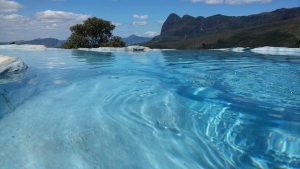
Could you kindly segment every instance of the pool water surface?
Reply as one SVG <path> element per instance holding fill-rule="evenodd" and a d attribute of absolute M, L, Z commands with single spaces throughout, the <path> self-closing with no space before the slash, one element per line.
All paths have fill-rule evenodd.
<path fill-rule="evenodd" d="M 29 66 L 28 70 L 16 74 L 0 75 L 0 168 L 7 169 L 127 169 L 228 169 L 234 168 L 247 169 L 257 168 L 270 169 L 282 168 L 293 169 L 300 169 L 300 57 L 255 54 L 250 52 L 239 53 L 216 51 L 156 51 L 143 53 L 117 52 L 91 52 L 75 50 L 50 49 L 40 51 L 0 49 L 0 54 L 19 57 Z"/>

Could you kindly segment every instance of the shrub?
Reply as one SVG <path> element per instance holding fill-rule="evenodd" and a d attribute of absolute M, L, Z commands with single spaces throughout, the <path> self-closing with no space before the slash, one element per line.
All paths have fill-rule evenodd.
<path fill-rule="evenodd" d="M 121 47 L 125 46 L 125 44 L 120 37 L 114 36 L 112 34 L 113 29 L 114 31 L 115 26 L 108 21 L 94 17 L 93 18 L 89 18 L 82 24 L 78 24 L 71 27 L 70 28 L 71 32 L 72 32 L 70 37 L 67 40 L 63 47 L 64 48 L 72 49 L 73 48 L 91 48 L 106 47 L 110 46 L 111 47 Z"/>

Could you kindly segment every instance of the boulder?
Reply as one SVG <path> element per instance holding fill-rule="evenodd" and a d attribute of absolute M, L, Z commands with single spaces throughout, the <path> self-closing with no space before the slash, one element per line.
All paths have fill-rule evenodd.
<path fill-rule="evenodd" d="M 6 56 L 0 55 L 0 75 L 8 72 L 15 72 L 24 70 L 28 68 L 28 66 L 19 58 Z"/>
<path fill-rule="evenodd" d="M 141 46 L 128 46 L 128 48 L 127 46 L 125 50 L 127 51 L 136 52 L 144 52 L 152 50 L 151 49 L 147 47 Z"/>

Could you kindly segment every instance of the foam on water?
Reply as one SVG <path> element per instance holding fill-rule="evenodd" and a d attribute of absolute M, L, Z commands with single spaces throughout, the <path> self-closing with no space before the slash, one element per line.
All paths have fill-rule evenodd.
<path fill-rule="evenodd" d="M 285 57 L 274 57 L 270 59 L 263 55 L 255 55 L 251 53 L 227 53 L 215 51 L 171 51 L 130 54 L 126 52 L 106 53 L 64 50 L 31 51 L 21 52 L 8 49 L 4 50 L 0 49 L 0 53 L 21 57 L 29 66 L 28 72 L 22 72 L 23 80 L 0 85 L 0 166 L 7 169 L 22 168 L 38 169 L 43 168 L 76 168 L 80 169 L 109 168 L 181 168 L 191 169 L 206 168 L 300 168 L 300 113 L 299 62 Z"/>

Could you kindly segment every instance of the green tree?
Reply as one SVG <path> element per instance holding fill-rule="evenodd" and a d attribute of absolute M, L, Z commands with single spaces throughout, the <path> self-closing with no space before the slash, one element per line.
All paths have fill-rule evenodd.
<path fill-rule="evenodd" d="M 116 36 L 111 39 L 111 43 L 110 43 L 112 47 L 124 47 L 125 46 L 125 42 L 123 41 L 121 37 Z"/>
<path fill-rule="evenodd" d="M 76 48 L 74 49 L 81 48 L 90 48 L 89 42 L 87 38 L 81 35 L 73 34 L 72 34 L 68 39 L 66 43 L 63 46 L 63 48 L 69 49 Z"/>
<path fill-rule="evenodd" d="M 297 36 L 296 43 L 297 47 L 299 47 L 300 49 L 300 36 Z"/>
<path fill-rule="evenodd" d="M 106 47 L 110 46 L 111 47 L 121 47 L 125 46 L 125 44 L 120 37 L 117 37 L 113 36 L 112 31 L 113 31 L 115 27 L 111 22 L 94 17 L 93 18 L 89 18 L 81 24 L 73 25 L 75 26 L 70 27 L 71 33 L 72 31 L 71 35 L 63 46 L 63 48 L 91 48 Z"/>

